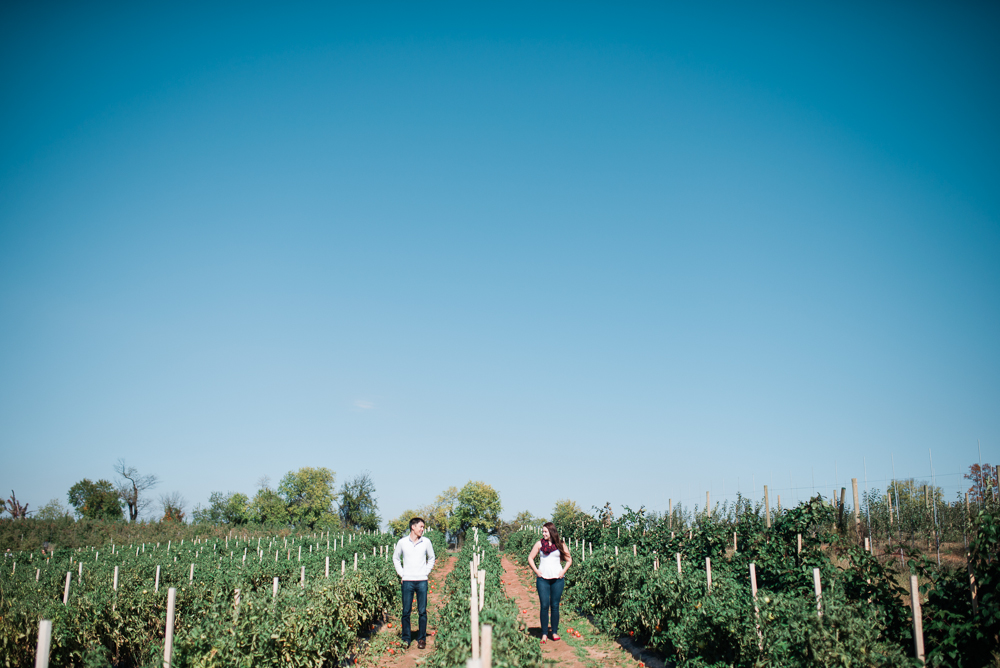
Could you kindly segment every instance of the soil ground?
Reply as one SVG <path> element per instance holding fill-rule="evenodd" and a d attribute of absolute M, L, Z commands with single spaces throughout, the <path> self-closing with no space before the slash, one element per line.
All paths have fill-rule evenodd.
<path fill-rule="evenodd" d="M 663 668 L 662 661 L 623 639 L 617 643 L 600 632 L 586 619 L 563 606 L 561 613 L 559 641 L 550 640 L 541 646 L 543 660 L 547 668 L 639 668 L 644 665 L 650 668 Z M 390 668 L 416 668 L 425 662 L 433 650 L 438 610 L 443 606 L 443 586 L 445 578 L 455 566 L 456 557 L 450 555 L 430 576 L 428 598 L 428 636 L 426 649 L 419 650 L 414 641 L 408 650 L 401 647 L 398 616 L 393 615 L 374 633 L 363 650 L 356 658 L 357 665 Z M 518 566 L 504 555 L 502 562 L 504 569 L 503 581 L 507 595 L 515 601 L 531 635 L 539 639 L 539 606 L 533 575 L 526 566 Z M 411 622 L 416 625 L 415 609 Z M 577 638 L 570 629 L 581 635 Z"/>

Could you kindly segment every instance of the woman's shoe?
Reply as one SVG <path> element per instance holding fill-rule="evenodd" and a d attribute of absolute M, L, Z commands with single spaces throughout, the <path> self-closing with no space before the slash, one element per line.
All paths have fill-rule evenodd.
<path fill-rule="evenodd" d="M 558 634 L 554 633 L 551 636 L 551 637 L 553 641 L 557 641 L 561 640 L 560 636 Z"/>
<path fill-rule="evenodd" d="M 541 644 L 545 644 L 546 642 L 546 636 L 542 634 L 540 642 Z"/>

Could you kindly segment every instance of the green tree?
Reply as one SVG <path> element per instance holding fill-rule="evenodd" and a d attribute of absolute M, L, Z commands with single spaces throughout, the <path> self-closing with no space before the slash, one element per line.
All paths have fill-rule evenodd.
<path fill-rule="evenodd" d="M 449 530 L 451 516 L 452 516 L 459 491 L 457 487 L 452 486 L 448 488 L 436 497 L 434 502 L 424 507 L 419 510 L 419 516 L 423 518 L 427 527 L 444 533 Z"/>
<path fill-rule="evenodd" d="M 78 516 L 86 518 L 111 521 L 123 519 L 123 504 L 116 489 L 111 482 L 103 479 L 93 482 L 86 478 L 71 487 L 68 493 L 68 501 L 75 509 Z"/>
<path fill-rule="evenodd" d="M 46 520 L 55 520 L 70 516 L 70 512 L 61 502 L 58 498 L 54 498 L 39 509 L 35 515 L 35 519 Z"/>
<path fill-rule="evenodd" d="M 290 518 L 285 501 L 276 491 L 263 486 L 256 494 L 250 504 L 249 511 L 249 520 L 254 523 L 271 527 L 285 526 L 289 523 Z"/>
<path fill-rule="evenodd" d="M 324 467 L 316 468 L 304 467 L 296 471 L 287 473 L 280 482 L 277 492 L 284 498 L 291 519 L 294 523 L 312 528 L 319 526 L 333 526 L 339 524 L 339 520 L 333 513 L 332 509 L 335 499 L 335 472 Z"/>
<path fill-rule="evenodd" d="M 388 521 L 388 525 L 394 536 L 398 538 L 406 535 L 409 531 L 409 522 L 414 517 L 423 517 L 418 511 L 410 510 L 406 510 L 395 519 Z"/>
<path fill-rule="evenodd" d="M 365 472 L 344 483 L 338 497 L 340 518 L 343 525 L 348 528 L 374 530 L 378 528 L 381 519 L 378 513 L 378 505 L 375 496 L 375 488 L 369 472 Z"/>
<path fill-rule="evenodd" d="M 465 537 L 467 532 L 474 527 L 490 535 L 495 535 L 499 532 L 500 524 L 499 514 L 502 510 L 499 494 L 492 486 L 480 481 L 470 481 L 458 492 L 454 509 L 449 524 L 450 531 L 457 536 Z"/>
<path fill-rule="evenodd" d="M 567 499 L 560 499 L 555 504 L 552 515 L 552 522 L 561 533 L 565 533 L 574 523 L 580 521 L 579 516 L 585 514 L 575 501 Z"/>
<path fill-rule="evenodd" d="M 193 523 L 241 525 L 246 524 L 249 519 L 249 500 L 247 496 L 241 493 L 233 493 L 211 492 L 209 499 L 209 504 L 207 508 L 197 506 L 192 513 Z"/>

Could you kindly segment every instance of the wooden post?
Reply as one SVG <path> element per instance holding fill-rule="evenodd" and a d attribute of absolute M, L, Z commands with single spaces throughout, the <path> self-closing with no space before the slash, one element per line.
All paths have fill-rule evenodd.
<path fill-rule="evenodd" d="M 64 590 L 63 604 L 66 605 L 68 604 L 68 598 L 70 589 L 71 577 L 71 571 L 67 571 Z"/>
<path fill-rule="evenodd" d="M 800 533 L 798 534 L 797 535 L 797 554 L 801 554 L 802 548 L 802 540 L 801 533 Z"/>
<path fill-rule="evenodd" d="M 916 658 L 923 664 L 925 661 L 920 597 L 918 579 L 917 575 L 911 575 L 910 579 L 911 593 L 911 606 L 913 617 L 913 623 L 915 650 Z"/>
<path fill-rule="evenodd" d="M 481 631 L 482 635 L 481 642 L 481 656 L 482 668 L 492 668 L 492 625 L 483 625 Z"/>
<path fill-rule="evenodd" d="M 967 517 L 967 520 L 970 515 L 969 496 L 967 491 L 965 495 L 966 519 Z"/>
<path fill-rule="evenodd" d="M 707 585 L 707 593 L 710 594 L 711 592 L 712 579 L 711 570 L 711 562 L 710 557 L 706 557 L 706 563 Z"/>
<path fill-rule="evenodd" d="M 738 553 L 737 538 L 737 534 L 734 530 L 733 537 L 733 546 L 734 554 Z"/>
<path fill-rule="evenodd" d="M 969 575 L 971 600 L 973 615 L 977 615 L 978 611 L 977 588 L 974 570 L 969 559 L 969 553 L 967 549 L 967 570 Z"/>
<path fill-rule="evenodd" d="M 157 565 L 156 570 L 155 576 L 154 591 L 158 592 L 159 581 L 160 577 L 160 565 Z"/>
<path fill-rule="evenodd" d="M 757 585 L 755 563 L 751 562 L 749 566 L 751 585 L 751 589 L 755 615 L 755 625 L 758 637 L 758 643 L 759 649 L 762 649 L 762 634 L 759 623 L 759 607 L 757 601 Z"/>
<path fill-rule="evenodd" d="M 710 491 L 706 491 L 706 516 L 711 517 L 710 495 Z"/>
<path fill-rule="evenodd" d="M 48 668 L 51 643 L 52 624 L 51 620 L 43 620 L 39 621 L 39 627 L 36 647 L 35 668 Z"/>
<path fill-rule="evenodd" d="M 888 510 L 890 528 L 894 524 L 893 512 L 893 507 L 892 502 L 891 495 L 887 490 L 886 494 L 886 498 Z"/>
<path fill-rule="evenodd" d="M 843 516 L 845 508 L 845 503 L 846 487 L 842 487 L 841 490 L 838 520 L 838 524 L 843 524 Z"/>
<path fill-rule="evenodd" d="M 82 581 L 82 569 L 83 565 L 81 560 L 78 563 L 78 579 Z"/>
<path fill-rule="evenodd" d="M 486 572 L 483 568 L 478 571 L 478 584 L 479 586 L 478 591 L 479 595 L 478 604 L 480 611 L 484 607 L 485 599 L 485 588 Z"/>
<path fill-rule="evenodd" d="M 633 556 L 637 556 L 637 547 L 634 543 L 633 546 Z"/>
<path fill-rule="evenodd" d="M 328 554 L 325 559 L 325 578 L 329 579 L 329 566 L 330 560 Z"/>
<path fill-rule="evenodd" d="M 305 583 L 305 566 L 301 567 L 300 582 L 300 587 L 304 589 Z"/>
<path fill-rule="evenodd" d="M 852 478 L 852 489 L 854 506 L 853 510 L 855 531 L 859 530 L 860 524 L 860 504 L 857 478 Z"/>
<path fill-rule="evenodd" d="M 164 656 L 163 668 L 170 668 L 172 661 L 172 650 L 174 629 L 175 607 L 176 589 L 172 587 L 168 589 L 168 596 L 165 631 Z"/>
<path fill-rule="evenodd" d="M 681 557 L 680 553 L 676 553 L 676 558 L 677 570 L 678 574 L 682 573 L 681 561 Z"/>
<path fill-rule="evenodd" d="M 473 571 L 470 575 L 470 622 L 472 659 L 480 659 L 479 615 L 477 586 L 475 574 Z M 542 629 L 542 635 L 547 635 L 547 629 Z"/>
<path fill-rule="evenodd" d="M 272 592 L 272 598 L 276 598 L 278 592 L 279 586 L 279 577 L 275 576 L 273 579 Z"/>
<path fill-rule="evenodd" d="M 822 596 L 820 572 L 819 568 L 814 568 L 813 571 L 814 585 L 817 607 L 818 616 L 822 618 L 822 604 L 821 600 Z"/>
<path fill-rule="evenodd" d="M 769 495 L 768 486 L 764 484 L 765 515 L 765 522 L 766 528 L 771 528 L 771 518 L 769 502 Z"/>
<path fill-rule="evenodd" d="M 342 577 L 345 575 L 346 571 L 346 563 L 343 559 L 342 561 Z"/>
<path fill-rule="evenodd" d="M 240 590 L 239 588 L 234 590 L 234 623 L 238 617 L 241 599 Z"/>
<path fill-rule="evenodd" d="M 113 581 L 113 591 L 117 591 L 118 586 L 119 566 L 116 565 L 114 568 Z"/>

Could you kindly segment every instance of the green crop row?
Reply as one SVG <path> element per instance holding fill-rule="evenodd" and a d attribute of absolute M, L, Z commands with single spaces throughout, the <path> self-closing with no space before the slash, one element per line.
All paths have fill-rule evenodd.
<path fill-rule="evenodd" d="M 391 563 L 391 541 L 377 535 L 355 535 L 352 541 L 336 549 L 317 537 L 262 539 L 259 553 L 256 540 L 227 540 L 154 546 L 118 546 L 113 555 L 110 544 L 99 549 L 59 550 L 48 560 L 36 554 L 14 553 L 4 559 L 0 580 L 0 656 L 4 666 L 32 666 L 39 619 L 53 620 L 51 663 L 63 666 L 150 666 L 162 662 L 168 588 L 176 588 L 174 666 L 305 666 L 336 665 L 349 656 L 355 640 L 398 603 L 398 579 Z M 71 578 L 69 601 L 62 605 L 67 571 Z M 118 588 L 114 589 L 114 567 L 118 566 Z M 273 578 L 279 578 L 278 594 L 273 594 Z M 156 587 L 156 566 L 160 567 L 158 591 Z M 330 559 L 330 574 L 326 577 L 326 559 Z M 354 571 L 354 554 L 358 554 L 358 569 Z"/>
<path fill-rule="evenodd" d="M 456 566 L 446 579 L 444 593 L 448 600 L 440 612 L 434 652 L 428 659 L 428 668 L 463 668 L 472 653 L 472 631 L 470 619 L 470 563 L 476 550 L 480 552 L 479 568 L 486 571 L 483 609 L 479 613 L 480 625 L 492 625 L 492 665 L 498 668 L 538 668 L 541 664 L 541 654 L 538 642 L 529 636 L 523 623 L 519 621 L 517 604 L 507 596 L 502 579 L 503 569 L 500 556 L 495 547 L 485 541 L 478 543 L 468 539 L 457 557 Z"/>
<path fill-rule="evenodd" d="M 683 531 L 619 531 L 613 527 L 592 528 L 593 538 L 609 537 L 609 543 L 592 543 L 567 531 L 575 565 L 568 571 L 564 601 L 590 617 L 599 628 L 616 637 L 626 635 L 670 656 L 680 666 L 902 666 L 915 662 L 908 580 L 911 572 L 921 576 L 922 616 L 928 666 L 983 666 L 1000 662 L 1000 515 L 994 502 L 977 512 L 970 525 L 969 567 L 977 583 L 977 613 L 973 613 L 967 568 L 939 567 L 928 559 L 911 558 L 902 566 L 898 557 L 877 557 L 831 529 L 833 508 L 817 500 L 784 511 L 768 529 L 748 513 L 737 524 L 702 515 Z M 508 552 L 523 561 L 539 535 L 523 530 L 507 539 Z M 820 571 L 822 616 L 818 614 L 812 573 Z M 756 601 L 751 594 L 750 563 L 755 569 L 758 590 Z M 709 592 L 707 557 L 710 561 L 712 581 Z M 733 551 L 733 532 L 737 537 L 737 549 Z"/>

